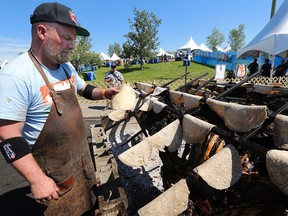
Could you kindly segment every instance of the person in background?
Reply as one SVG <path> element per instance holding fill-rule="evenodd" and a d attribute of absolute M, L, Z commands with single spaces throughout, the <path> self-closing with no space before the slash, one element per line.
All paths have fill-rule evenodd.
<path fill-rule="evenodd" d="M 168 60 L 166 53 L 164 55 L 164 62 L 166 63 Z"/>
<path fill-rule="evenodd" d="M 287 66 L 284 59 L 282 61 L 281 59 L 281 64 L 276 67 L 274 75 L 276 77 L 284 77 L 286 75 L 287 67 Z"/>
<path fill-rule="evenodd" d="M 0 130 L 1 166 L 0 176 L 1 180 L 0 195 L 0 215 L 81 215 L 88 212 L 94 213 L 96 180 L 94 168 L 87 140 L 85 126 L 81 110 L 75 93 L 87 99 L 93 100 L 110 99 L 120 91 L 116 88 L 100 89 L 87 83 L 79 77 L 76 70 L 69 61 L 69 55 L 74 48 L 74 42 L 77 36 L 89 36 L 90 34 L 87 30 L 77 25 L 76 15 L 73 10 L 61 4 L 55 2 L 39 4 L 30 17 L 32 38 L 31 47 L 28 51 L 18 56 L 0 71 Z"/>
<path fill-rule="evenodd" d="M 259 68 L 259 66 L 257 62 L 257 59 L 255 58 L 252 63 L 248 65 L 248 68 L 250 72 L 250 76 L 251 75 L 255 73 L 258 72 Z"/>
<path fill-rule="evenodd" d="M 106 83 L 107 82 L 109 87 L 116 86 L 118 87 L 119 86 L 122 84 L 123 84 L 124 79 L 122 73 L 118 71 L 117 70 L 116 65 L 113 65 L 112 64 L 111 69 L 106 75 L 104 79 Z"/>
<path fill-rule="evenodd" d="M 286 59 L 285 64 L 288 70 L 288 59 Z"/>
<path fill-rule="evenodd" d="M 124 78 L 121 72 L 117 71 L 116 65 L 111 65 L 111 70 L 108 72 L 104 78 L 104 81 L 108 83 L 108 88 L 113 87 L 119 87 L 123 84 L 124 80 Z M 108 99 L 106 99 L 106 107 L 104 109 L 106 110 L 110 108 L 111 108 L 111 101 Z"/>
<path fill-rule="evenodd" d="M 261 66 L 261 75 L 263 76 L 270 77 L 271 68 L 272 66 L 269 59 L 265 59 L 265 63 Z"/>

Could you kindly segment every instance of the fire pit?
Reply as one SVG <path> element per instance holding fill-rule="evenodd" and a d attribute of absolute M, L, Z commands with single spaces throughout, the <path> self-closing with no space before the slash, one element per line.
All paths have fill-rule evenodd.
<path fill-rule="evenodd" d="M 200 88 L 196 85 L 185 88 L 185 92 L 171 90 L 167 88 L 160 88 L 143 83 L 136 83 L 135 94 L 137 95 L 133 109 L 125 111 L 117 122 L 111 120 L 103 125 L 113 153 L 117 160 L 119 174 L 128 199 L 127 215 L 151 215 L 151 208 L 155 208 L 152 212 L 158 215 L 187 215 L 288 215 L 288 193 L 286 185 L 288 178 L 286 170 L 288 166 L 288 148 L 286 143 L 288 139 L 280 129 L 288 125 L 287 114 L 288 100 L 286 88 L 246 84 L 240 85 L 233 89 L 233 84 L 218 85 L 214 83 L 206 83 L 204 91 L 199 94 Z M 173 197 L 176 193 L 178 189 L 181 197 Z M 180 204 L 175 200 L 181 200 Z"/>

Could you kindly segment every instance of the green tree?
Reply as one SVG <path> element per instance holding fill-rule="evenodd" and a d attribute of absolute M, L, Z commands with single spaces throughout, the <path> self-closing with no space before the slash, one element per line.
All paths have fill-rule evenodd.
<path fill-rule="evenodd" d="M 75 41 L 74 48 L 74 49 L 70 56 L 70 60 L 76 69 L 81 65 L 87 65 L 87 56 L 90 51 L 91 47 L 92 47 L 91 42 L 91 38 L 89 37 L 85 37 L 77 36 Z"/>
<path fill-rule="evenodd" d="M 112 53 L 116 53 L 116 55 L 121 56 L 122 54 L 122 48 L 120 44 L 116 43 L 112 44 L 110 44 L 108 48 L 108 53 L 110 56 L 114 54 Z"/>
<path fill-rule="evenodd" d="M 209 48 L 213 50 L 217 50 L 216 49 L 218 45 L 220 46 L 225 40 L 225 37 L 223 33 L 221 32 L 216 28 L 215 27 L 212 31 L 211 35 L 206 37 L 206 41 Z"/>
<path fill-rule="evenodd" d="M 126 42 L 125 41 L 122 45 L 123 49 L 122 58 L 127 59 L 124 62 L 124 66 L 127 68 L 131 67 L 131 59 L 133 56 L 133 47 L 131 46 Z"/>
<path fill-rule="evenodd" d="M 101 67 L 102 62 L 100 58 L 100 55 L 97 53 L 93 51 L 90 51 L 86 53 L 85 56 L 84 64 L 87 65 L 98 65 L 96 66 Z"/>
<path fill-rule="evenodd" d="M 128 44 L 128 42 L 124 42 L 122 45 L 123 49 L 122 57 L 127 59 L 131 59 L 133 56 L 133 47 Z"/>
<path fill-rule="evenodd" d="M 124 36 L 127 38 L 127 42 L 124 44 L 123 48 L 125 55 L 128 55 L 126 52 L 129 51 L 129 55 L 134 57 L 140 59 L 140 66 L 142 70 L 144 69 L 143 65 L 145 60 L 152 56 L 153 51 L 155 50 L 160 43 L 157 36 L 158 32 L 157 28 L 161 25 L 162 20 L 157 18 L 155 14 L 153 13 L 148 14 L 145 10 L 143 11 L 139 11 L 134 7 L 134 21 L 129 18 L 130 29 L 133 30 Z"/>
<path fill-rule="evenodd" d="M 232 29 L 229 34 L 229 42 L 232 50 L 236 52 L 238 50 L 244 46 L 246 37 L 245 34 L 245 26 L 244 24 L 240 24 L 238 27 L 238 29 Z"/>

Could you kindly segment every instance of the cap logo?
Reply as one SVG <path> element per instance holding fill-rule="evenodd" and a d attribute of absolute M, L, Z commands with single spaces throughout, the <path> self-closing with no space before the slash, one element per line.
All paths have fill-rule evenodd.
<path fill-rule="evenodd" d="M 73 11 L 72 12 L 70 9 L 69 14 L 71 18 L 75 23 L 76 25 L 77 23 L 77 21 L 76 16 Z"/>

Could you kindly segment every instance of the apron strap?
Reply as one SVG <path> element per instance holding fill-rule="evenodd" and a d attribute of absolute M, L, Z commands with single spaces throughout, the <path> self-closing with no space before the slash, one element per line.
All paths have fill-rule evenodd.
<path fill-rule="evenodd" d="M 57 92 L 53 89 L 44 72 L 39 62 L 36 57 L 31 50 L 32 49 L 29 49 L 28 54 L 30 58 L 41 75 L 45 82 L 49 90 L 50 96 L 51 96 L 58 114 L 61 115 L 63 114 L 63 110 L 62 106 L 61 99 L 57 94 Z M 67 76 L 67 72 L 65 70 L 65 72 Z"/>

